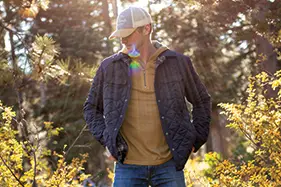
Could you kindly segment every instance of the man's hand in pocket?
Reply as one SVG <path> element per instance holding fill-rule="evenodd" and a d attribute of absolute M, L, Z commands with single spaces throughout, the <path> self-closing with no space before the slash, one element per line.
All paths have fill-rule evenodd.
<path fill-rule="evenodd" d="M 112 156 L 111 155 L 107 158 L 111 161 L 116 161 L 116 159 Z"/>
<path fill-rule="evenodd" d="M 105 154 L 110 161 L 116 161 L 116 160 L 111 154 L 107 147 L 106 146 L 106 150 Z"/>

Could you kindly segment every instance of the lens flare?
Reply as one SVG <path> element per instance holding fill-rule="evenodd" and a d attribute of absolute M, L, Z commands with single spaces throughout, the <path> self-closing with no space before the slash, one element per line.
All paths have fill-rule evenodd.
<path fill-rule="evenodd" d="M 136 48 L 135 44 L 132 45 L 132 50 L 129 51 L 128 55 L 132 58 L 136 58 L 140 56 L 140 53 Z"/>
<path fill-rule="evenodd" d="M 133 60 L 130 64 L 130 68 L 133 74 L 139 73 L 141 71 L 141 67 L 140 63 L 135 60 Z"/>
<path fill-rule="evenodd" d="M 141 69 L 141 67 L 140 63 L 136 60 L 140 55 L 139 51 L 136 49 L 136 45 L 134 43 L 132 46 L 132 50 L 130 50 L 128 54 L 129 56 L 130 58 L 131 56 L 132 62 L 130 63 L 130 67 L 132 74 L 136 74 L 135 75 L 139 73 L 140 73 Z"/>

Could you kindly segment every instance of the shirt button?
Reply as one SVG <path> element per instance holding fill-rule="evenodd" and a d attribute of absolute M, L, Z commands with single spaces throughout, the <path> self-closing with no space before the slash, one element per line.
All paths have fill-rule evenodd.
<path fill-rule="evenodd" d="M 120 118 L 124 117 L 122 116 L 124 115 L 120 115 Z"/>
<path fill-rule="evenodd" d="M 158 100 L 158 103 L 160 103 L 160 100 Z"/>
<path fill-rule="evenodd" d="M 173 151 L 176 149 L 172 148 L 172 152 Z"/>
<path fill-rule="evenodd" d="M 125 102 L 127 102 L 127 99 L 125 99 Z"/>
<path fill-rule="evenodd" d="M 164 134 L 168 135 L 170 133 L 167 132 Z"/>
<path fill-rule="evenodd" d="M 113 130 L 116 131 L 118 129 L 116 128 Z"/>
<path fill-rule="evenodd" d="M 164 116 L 163 116 L 160 118 L 164 119 Z"/>

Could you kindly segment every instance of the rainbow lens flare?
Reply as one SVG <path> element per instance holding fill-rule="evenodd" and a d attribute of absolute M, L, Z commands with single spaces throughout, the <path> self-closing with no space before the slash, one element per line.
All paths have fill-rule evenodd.
<path fill-rule="evenodd" d="M 140 52 L 137 50 L 135 45 L 131 46 L 133 47 L 132 50 L 129 51 L 128 55 L 132 58 L 136 58 L 140 56 Z"/>
<path fill-rule="evenodd" d="M 141 67 L 140 63 L 135 60 L 133 60 L 130 64 L 130 68 L 133 74 L 139 73 L 141 71 Z"/>
<path fill-rule="evenodd" d="M 128 56 L 132 58 L 132 62 L 130 64 L 131 73 L 136 75 L 136 74 L 140 73 L 141 69 L 141 67 L 140 63 L 136 60 L 140 55 L 140 53 L 136 48 L 135 43 L 132 47 L 132 50 L 129 51 Z"/>

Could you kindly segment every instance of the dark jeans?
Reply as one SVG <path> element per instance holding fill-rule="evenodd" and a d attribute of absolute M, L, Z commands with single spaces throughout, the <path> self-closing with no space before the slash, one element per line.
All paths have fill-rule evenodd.
<path fill-rule="evenodd" d="M 132 187 L 136 186 L 141 187 L 148 187 L 149 185 L 153 187 L 186 187 L 185 182 L 184 175 L 183 171 L 176 171 L 175 167 L 175 163 L 173 159 L 172 159 L 167 162 L 163 164 L 154 166 L 137 165 L 127 164 L 122 164 L 118 162 L 115 163 L 115 175 L 113 185 L 113 187 Z"/>

